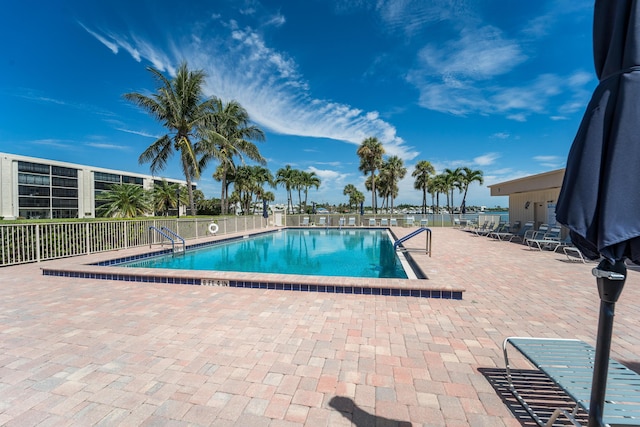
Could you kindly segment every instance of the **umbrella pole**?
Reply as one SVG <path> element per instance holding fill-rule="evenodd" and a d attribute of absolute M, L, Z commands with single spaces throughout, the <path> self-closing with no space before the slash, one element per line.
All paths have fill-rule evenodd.
<path fill-rule="evenodd" d="M 597 278 L 597 284 L 601 302 L 600 308 L 593 374 L 592 386 L 589 409 L 588 427 L 603 427 L 603 416 L 610 351 L 612 336 L 615 305 L 623 289 L 626 278 L 626 267 L 623 261 L 617 261 L 613 264 L 607 260 L 603 260 L 598 266 L 592 270 L 592 274 Z"/>

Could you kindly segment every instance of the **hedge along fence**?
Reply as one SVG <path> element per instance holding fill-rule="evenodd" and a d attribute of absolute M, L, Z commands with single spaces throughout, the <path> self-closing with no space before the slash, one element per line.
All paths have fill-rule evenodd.
<path fill-rule="evenodd" d="M 264 228 L 267 220 L 259 216 L 235 216 L 235 217 L 199 218 L 136 219 L 132 220 L 77 222 L 47 222 L 28 224 L 0 224 L 0 266 L 34 262 L 107 251 L 163 243 L 167 243 L 166 239 L 157 232 L 148 232 L 151 225 L 157 228 L 166 227 L 187 240 L 210 236 L 209 225 L 214 221 L 218 226 L 217 236 Z"/>

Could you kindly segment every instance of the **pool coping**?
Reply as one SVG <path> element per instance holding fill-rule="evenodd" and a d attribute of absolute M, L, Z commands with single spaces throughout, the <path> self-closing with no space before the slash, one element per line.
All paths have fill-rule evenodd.
<path fill-rule="evenodd" d="M 435 283 L 427 279 L 364 278 L 338 276 L 323 276 L 265 273 L 252 273 L 205 270 L 177 270 L 169 269 L 118 267 L 113 265 L 113 260 L 135 260 L 152 253 L 170 253 L 171 249 L 153 249 L 145 246 L 123 250 L 106 252 L 51 261 L 41 268 L 42 275 L 124 281 L 140 283 L 154 283 L 268 289 L 288 291 L 317 292 L 371 295 L 408 296 L 427 298 L 462 299 L 464 288 L 451 284 Z M 188 247 L 194 248 L 217 242 L 235 239 L 248 235 L 253 235 L 280 230 L 284 228 L 270 228 L 233 234 L 212 238 L 194 239 Z"/>

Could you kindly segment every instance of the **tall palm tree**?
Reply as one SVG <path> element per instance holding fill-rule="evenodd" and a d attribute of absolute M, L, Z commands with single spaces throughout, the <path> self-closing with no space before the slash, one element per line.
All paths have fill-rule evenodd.
<path fill-rule="evenodd" d="M 174 79 L 169 80 L 158 70 L 152 67 L 146 68 L 152 73 L 158 84 L 157 92 L 149 96 L 139 93 L 125 93 L 123 97 L 146 111 L 165 126 L 168 133 L 160 137 L 139 156 L 139 163 L 151 163 L 150 167 L 153 174 L 164 169 L 169 159 L 175 151 L 179 153 L 182 170 L 186 180 L 190 206 L 192 214 L 196 214 L 193 192 L 192 180 L 199 177 L 200 171 L 194 146 L 196 142 L 207 135 L 207 125 L 211 122 L 213 109 L 212 100 L 203 98 L 203 87 L 206 76 L 203 70 L 190 71 L 186 63 L 181 64 Z"/>
<path fill-rule="evenodd" d="M 233 100 L 226 103 L 217 98 L 212 98 L 213 112 L 212 110 L 213 120 L 210 125 L 208 137 L 197 144 L 196 151 L 202 154 L 199 165 L 202 170 L 213 159 L 219 160 L 222 170 L 219 176 L 222 182 L 221 195 L 221 207 L 223 215 L 227 213 L 227 203 L 226 203 L 228 187 L 226 183 L 227 172 L 235 169 L 234 157 L 238 157 L 244 165 L 244 156 L 263 165 L 267 163 L 261 155 L 257 146 L 251 140 L 262 142 L 265 138 L 264 132 L 256 126 L 251 123 L 248 113 L 238 102 Z"/>
<path fill-rule="evenodd" d="M 212 176 L 215 180 L 222 183 L 222 188 L 221 192 L 225 198 L 224 203 L 221 198 L 221 215 L 225 210 L 228 214 L 229 202 L 229 188 L 231 184 L 235 181 L 236 171 L 236 166 L 231 160 L 225 167 L 223 163 L 219 164 Z M 223 204 L 225 205 L 223 210 Z"/>
<path fill-rule="evenodd" d="M 443 173 L 444 174 L 448 189 L 447 198 L 447 206 L 450 213 L 453 214 L 454 206 L 454 190 L 457 189 L 460 191 L 462 187 L 461 181 L 462 179 L 462 175 L 461 168 L 457 168 L 453 170 L 446 168 Z M 449 196 L 449 191 L 450 193 L 450 199 Z"/>
<path fill-rule="evenodd" d="M 371 179 L 372 203 L 372 207 L 374 214 L 377 213 L 376 192 L 376 171 L 380 168 L 385 151 L 381 143 L 374 137 L 367 137 L 362 143 L 357 150 L 357 154 L 360 158 L 360 163 L 359 170 L 363 172 L 365 175 L 370 174 Z"/>
<path fill-rule="evenodd" d="M 354 206 L 354 210 L 358 210 L 357 209 L 356 195 L 359 193 L 361 194 L 353 184 L 349 184 L 344 187 L 343 191 L 343 195 L 345 195 L 349 196 L 349 200 L 348 204 L 349 206 L 349 210 L 351 210 L 352 203 Z"/>
<path fill-rule="evenodd" d="M 304 211 L 306 212 L 308 196 L 308 192 L 311 187 L 318 189 L 321 184 L 321 180 L 316 174 L 315 172 L 311 171 L 312 172 L 301 171 L 299 178 L 300 179 L 299 184 L 303 191 L 305 196 L 303 205 L 304 207 Z"/>
<path fill-rule="evenodd" d="M 260 166 L 251 166 L 251 175 L 254 186 L 255 203 L 261 200 L 267 200 L 266 196 L 267 191 L 265 189 L 265 184 L 271 187 L 275 187 L 275 180 L 270 170 L 264 167 Z M 254 211 L 255 214 L 255 208 Z"/>
<path fill-rule="evenodd" d="M 414 188 L 422 191 L 422 214 L 427 214 L 427 194 L 431 178 L 435 173 L 435 169 L 429 161 L 423 160 L 417 163 L 413 172 L 411 176 L 415 178 L 414 184 Z"/>
<path fill-rule="evenodd" d="M 276 183 L 284 186 L 287 192 L 288 200 L 288 206 L 287 208 L 289 213 L 293 213 L 292 195 L 292 191 L 295 187 L 297 178 L 297 170 L 292 168 L 289 164 L 284 168 L 280 168 L 276 173 Z"/>
<path fill-rule="evenodd" d="M 143 215 L 151 211 L 151 198 L 148 191 L 141 186 L 136 184 L 125 183 L 123 184 L 113 184 L 108 191 L 102 192 L 97 196 L 97 200 L 102 203 L 97 210 L 99 215 L 105 217 L 132 218 Z"/>
<path fill-rule="evenodd" d="M 469 186 L 474 182 L 478 182 L 480 186 L 484 183 L 483 176 L 483 172 L 480 170 L 473 170 L 467 167 L 463 167 L 461 173 L 461 181 L 463 193 L 463 197 L 460 210 L 462 214 L 466 206 L 466 198 Z"/>
<path fill-rule="evenodd" d="M 449 189 L 447 180 L 445 174 L 438 174 L 431 180 L 431 184 L 434 192 L 436 196 L 436 208 L 435 213 L 438 214 L 440 213 L 439 208 L 439 198 L 440 194 L 446 194 L 448 199 Z"/>
<path fill-rule="evenodd" d="M 382 166 L 382 170 L 386 177 L 388 189 L 387 191 L 387 195 L 391 200 L 391 214 L 393 214 L 394 200 L 398 193 L 398 184 L 400 180 L 404 178 L 407 172 L 407 168 L 404 165 L 403 160 L 396 156 L 390 156 Z"/>

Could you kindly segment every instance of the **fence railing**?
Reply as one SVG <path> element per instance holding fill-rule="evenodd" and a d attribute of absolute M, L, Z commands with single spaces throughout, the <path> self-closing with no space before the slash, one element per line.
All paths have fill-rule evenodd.
<path fill-rule="evenodd" d="M 328 226 L 339 226 L 342 218 L 344 224 L 349 224 L 349 219 L 353 218 L 356 226 L 370 226 L 372 220 L 377 226 L 382 223 L 391 224 L 392 218 L 397 226 L 412 226 L 449 227 L 458 225 L 461 220 L 467 223 L 481 223 L 487 220 L 495 221 L 496 223 L 509 221 L 508 213 L 496 214 L 481 214 L 477 213 L 471 214 L 409 214 L 400 213 L 394 214 L 351 214 L 291 214 L 286 216 L 286 226 L 299 226 L 304 225 L 304 217 L 308 218 L 308 224 L 316 226 L 321 223 L 320 217 L 325 217 L 324 224 Z"/>
<path fill-rule="evenodd" d="M 150 237 L 148 231 L 149 227 L 166 227 L 187 240 L 209 236 L 209 225 L 214 221 L 218 226 L 217 236 L 264 228 L 268 221 L 260 216 L 233 216 L 235 217 L 197 218 L 184 218 L 150 219 L 111 221 L 71 222 L 20 224 L 0 224 L 0 266 L 5 266 L 101 252 L 162 243 L 162 236 L 155 234 Z"/>

